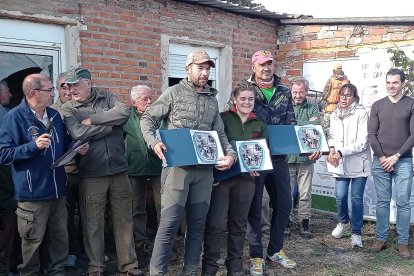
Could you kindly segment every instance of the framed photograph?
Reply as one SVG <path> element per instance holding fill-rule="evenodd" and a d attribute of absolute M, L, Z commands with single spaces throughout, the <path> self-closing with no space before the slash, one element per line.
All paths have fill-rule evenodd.
<path fill-rule="evenodd" d="M 296 135 L 300 150 L 300 153 L 312 153 L 316 151 L 320 151 L 324 152 L 329 151 L 329 149 L 322 127 L 319 125 L 305 125 L 303 126 L 295 126 Z"/>
<path fill-rule="evenodd" d="M 208 131 L 190 130 L 191 135 L 194 148 L 199 164 L 216 164 L 218 157 L 224 156 L 222 148 L 216 131 Z"/>
<path fill-rule="evenodd" d="M 256 139 L 258 140 L 238 141 L 236 142 L 236 146 L 238 154 L 239 163 L 240 163 L 241 172 L 260 171 L 273 169 L 272 164 L 270 157 L 270 153 L 265 139 Z"/>
<path fill-rule="evenodd" d="M 301 126 L 287 125 L 268 125 L 269 145 L 271 155 L 301 154 L 305 155 L 309 155 L 316 151 L 320 151 L 324 154 L 329 154 L 329 146 L 321 125 L 305 125 Z"/>
<path fill-rule="evenodd" d="M 166 161 L 163 165 L 165 167 L 175 167 L 205 164 L 216 164 L 218 158 L 224 155 L 223 150 L 216 131 L 207 131 L 193 130 L 185 128 L 179 128 L 181 129 L 161 130 L 157 130 L 157 136 L 164 144 L 168 148 L 165 153 Z"/>

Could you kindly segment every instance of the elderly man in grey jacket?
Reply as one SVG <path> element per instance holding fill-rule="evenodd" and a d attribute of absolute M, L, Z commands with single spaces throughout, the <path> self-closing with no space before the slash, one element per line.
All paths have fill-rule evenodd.
<path fill-rule="evenodd" d="M 62 105 L 62 114 L 68 130 L 74 140 L 89 139 L 89 152 L 78 159 L 78 174 L 80 178 L 80 205 L 85 251 L 89 259 L 88 275 L 103 275 L 105 267 L 104 262 L 104 215 L 107 199 L 111 210 L 118 260 L 118 272 L 127 275 L 141 275 L 142 273 L 138 268 L 134 247 L 132 214 L 131 187 L 127 173 L 128 165 L 125 153 L 122 125 L 129 119 L 129 110 L 124 104 L 117 100 L 115 95 L 109 92 L 101 92 L 92 87 L 91 74 L 87 69 L 77 68 L 68 72 L 65 82 L 68 86 L 73 99 Z"/>
<path fill-rule="evenodd" d="M 209 206 L 213 180 L 213 174 L 212 167 L 200 166 L 189 166 L 187 167 L 171 167 L 163 169 L 161 177 L 162 188 L 161 203 L 161 215 L 159 227 L 154 244 L 154 248 L 150 264 L 150 275 L 166 275 L 168 271 L 168 262 L 174 238 L 185 210 L 186 210 L 187 228 L 183 271 L 182 275 L 197 275 L 204 230 L 205 221 Z M 187 57 L 186 63 L 187 79 L 181 80 L 179 84 L 173 86 L 164 91 L 157 101 L 147 109 L 141 120 L 141 130 L 147 143 L 161 159 L 165 160 L 164 153 L 167 149 L 163 143 L 155 137 L 155 132 L 157 127 L 162 119 L 166 129 L 186 128 L 202 130 L 216 130 L 226 155 L 220 161 L 216 168 L 220 170 L 229 169 L 236 159 L 236 154 L 229 143 L 225 134 L 223 123 L 219 115 L 218 105 L 216 97 L 217 91 L 211 87 L 207 83 L 211 67 L 216 66 L 204 50 L 196 50 Z"/>

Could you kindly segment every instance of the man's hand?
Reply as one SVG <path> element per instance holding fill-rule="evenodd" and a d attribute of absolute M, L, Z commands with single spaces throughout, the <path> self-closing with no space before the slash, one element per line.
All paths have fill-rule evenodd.
<path fill-rule="evenodd" d="M 42 149 L 47 148 L 50 146 L 51 142 L 50 138 L 50 134 L 44 133 L 37 138 L 35 142 L 38 149 Z"/>
<path fill-rule="evenodd" d="M 396 155 L 392 155 L 388 157 L 386 157 L 384 156 L 379 159 L 381 167 L 385 170 L 383 171 L 389 172 L 393 171 L 393 167 L 397 162 L 399 159 Z"/>
<path fill-rule="evenodd" d="M 215 168 L 222 171 L 230 169 L 230 168 L 233 164 L 235 160 L 231 156 L 227 155 L 219 158 L 218 159 L 218 164 L 215 165 Z"/>
<path fill-rule="evenodd" d="M 80 123 L 86 125 L 91 125 L 91 121 L 90 118 L 87 118 L 85 119 Z"/>
<path fill-rule="evenodd" d="M 154 151 L 159 158 L 164 162 L 166 162 L 166 159 L 164 155 L 164 151 L 165 153 L 167 150 L 166 146 L 161 142 L 158 142 L 153 148 Z"/>
<path fill-rule="evenodd" d="M 308 158 L 311 160 L 317 160 L 322 156 L 322 152 L 320 151 L 316 151 L 310 155 L 309 156 Z"/>
<path fill-rule="evenodd" d="M 83 145 L 78 149 L 78 153 L 82 155 L 85 155 L 89 150 L 89 145 L 88 143 Z"/>
<path fill-rule="evenodd" d="M 249 172 L 249 173 L 251 177 L 256 177 L 260 176 L 260 173 L 256 171 L 253 171 Z"/>

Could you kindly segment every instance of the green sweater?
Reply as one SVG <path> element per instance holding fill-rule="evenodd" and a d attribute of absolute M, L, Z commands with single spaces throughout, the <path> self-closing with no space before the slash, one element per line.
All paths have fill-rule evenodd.
<path fill-rule="evenodd" d="M 293 106 L 297 123 L 299 126 L 311 124 L 318 125 L 320 124 L 320 117 L 318 109 L 319 108 L 315 105 L 307 102 L 306 98 L 304 102 L 302 105 L 295 105 Z M 298 163 L 301 164 L 310 164 L 315 163 L 315 161 L 309 160 L 308 156 L 302 155 L 289 155 L 288 162 L 290 164 Z M 315 117 L 318 119 L 310 121 L 308 120 L 313 117 Z"/>
<path fill-rule="evenodd" d="M 234 109 L 225 112 L 220 114 L 225 128 L 225 132 L 229 141 L 234 141 L 254 139 L 267 138 L 267 129 L 265 124 L 251 112 L 248 119 L 243 124 L 239 116 Z"/>
<path fill-rule="evenodd" d="M 123 127 L 123 131 L 126 142 L 126 151 L 129 168 L 128 169 L 128 174 L 131 176 L 157 176 L 161 174 L 162 164 L 161 160 L 157 157 L 153 150 L 147 148 L 140 127 L 140 121 L 142 114 L 137 111 L 135 107 L 131 107 L 130 112 L 130 117 L 126 123 Z"/>

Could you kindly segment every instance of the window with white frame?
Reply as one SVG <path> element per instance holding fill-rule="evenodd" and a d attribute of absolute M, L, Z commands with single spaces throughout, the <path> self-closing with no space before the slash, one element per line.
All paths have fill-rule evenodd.
<path fill-rule="evenodd" d="M 211 68 L 210 73 L 208 84 L 216 89 L 218 86 L 218 74 L 220 50 L 218 48 L 202 46 L 196 46 L 185 44 L 180 44 L 170 43 L 169 47 L 168 64 L 168 87 L 176 84 L 182 79 L 188 77 L 185 68 L 185 64 L 187 56 L 193 51 L 198 48 L 205 50 L 209 55 L 211 59 L 215 62 L 216 66 L 215 68 Z"/>
<path fill-rule="evenodd" d="M 0 81 L 6 81 L 12 96 L 10 103 L 10 107 L 16 106 L 20 102 L 23 97 L 22 88 L 22 82 L 25 76 L 32 73 L 42 73 L 48 75 L 55 84 L 58 75 L 66 66 L 65 32 L 64 27 L 23 21 L 14 20 L 0 19 Z M 54 95 L 57 96 L 57 90 Z"/>

